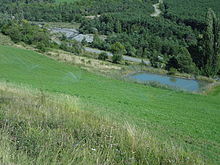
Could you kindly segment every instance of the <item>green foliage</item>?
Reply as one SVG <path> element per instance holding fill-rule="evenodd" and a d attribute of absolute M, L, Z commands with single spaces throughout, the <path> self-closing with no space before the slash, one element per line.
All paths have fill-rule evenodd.
<path fill-rule="evenodd" d="M 197 66 L 200 70 L 203 75 L 210 76 L 214 76 L 219 73 L 218 72 L 220 67 L 220 22 L 218 18 L 216 17 L 214 12 L 210 9 L 207 13 L 206 27 L 202 35 L 199 36 L 198 44 L 196 46 L 190 47 L 189 46 L 189 51 L 191 52 L 193 60 L 196 64 Z"/>
<path fill-rule="evenodd" d="M 45 52 L 46 51 L 46 47 L 47 47 L 44 43 L 40 42 L 38 42 L 36 46 L 36 48 L 42 52 Z"/>
<path fill-rule="evenodd" d="M 179 53 L 179 47 L 185 48 L 189 46 L 194 45 L 197 43 L 196 37 L 191 27 L 180 24 L 167 20 L 160 18 L 157 19 L 151 18 L 144 13 L 144 14 L 139 11 L 135 10 L 137 12 L 131 13 L 124 12 L 116 13 L 108 13 L 103 15 L 98 19 L 87 21 L 83 23 L 80 28 L 83 32 L 89 32 L 91 28 L 96 28 L 102 34 L 108 35 L 107 39 L 92 46 L 100 49 L 114 52 L 116 48 L 112 48 L 116 42 L 122 44 L 125 50 L 123 53 L 129 56 L 136 56 L 140 58 L 149 58 L 151 62 L 152 66 L 160 68 L 165 68 L 168 60 Z M 113 46 L 109 50 L 108 47 L 100 46 L 101 45 L 107 45 L 109 44 Z M 120 32 L 115 29 L 121 29 Z M 121 28 L 114 28 L 119 26 Z M 182 70 L 186 70 L 183 67 Z"/>
<path fill-rule="evenodd" d="M 74 53 L 78 55 L 82 53 L 83 52 L 83 48 L 82 44 L 76 41 L 72 40 L 70 41 L 63 42 L 65 41 L 63 41 L 60 46 L 60 49 L 64 50 L 68 52 Z"/>
<path fill-rule="evenodd" d="M 172 67 L 170 68 L 169 69 L 169 70 L 168 74 L 171 75 L 175 75 L 177 73 L 177 69 Z"/>
<path fill-rule="evenodd" d="M 117 64 L 121 62 L 122 58 L 122 55 L 126 53 L 126 50 L 124 46 L 119 42 L 115 42 L 111 47 L 111 50 L 113 54 L 112 58 L 112 62 L 114 63 L 118 63 Z"/>
<path fill-rule="evenodd" d="M 161 54 L 156 51 L 154 51 L 150 57 L 149 57 L 151 65 L 152 66 L 156 68 L 164 68 L 164 67 L 166 64 L 165 60 L 163 59 L 164 58 L 159 55 Z"/>
<path fill-rule="evenodd" d="M 116 54 L 113 54 L 112 58 L 112 62 L 118 64 L 120 63 L 122 59 L 122 55 L 120 54 L 114 53 Z"/>
<path fill-rule="evenodd" d="M 61 41 L 67 41 L 67 38 L 63 33 L 60 38 Z"/>
<path fill-rule="evenodd" d="M 31 25 L 28 21 L 24 20 L 20 21 L 16 21 L 14 20 L 7 24 L 4 24 L 3 28 L 2 26 L 2 33 L 9 36 L 15 42 L 23 42 L 27 44 L 32 44 L 37 45 L 42 48 L 45 47 L 49 47 L 50 45 L 50 38 L 49 34 L 46 29 L 43 29 L 37 26 Z"/>
<path fill-rule="evenodd" d="M 17 19 L 25 18 L 29 20 L 38 21 L 52 21 L 73 22 L 77 22 L 81 23 L 80 32 L 85 33 L 94 33 L 94 40 L 90 45 L 83 40 L 83 45 L 86 45 L 103 50 L 110 51 L 119 51 L 117 50 L 113 50 L 111 46 L 118 42 L 124 46 L 123 53 L 120 52 L 115 54 L 123 54 L 130 56 L 136 56 L 142 58 L 149 58 L 153 66 L 161 68 L 177 67 L 175 66 L 166 66 L 168 61 L 172 61 L 174 58 L 180 60 L 189 61 L 191 56 L 196 65 L 200 69 L 199 73 L 204 73 L 205 68 L 203 64 L 207 62 L 202 61 L 198 54 L 194 50 L 202 42 L 200 37 L 206 28 L 206 23 L 197 15 L 206 11 L 203 4 L 207 4 L 207 0 L 203 0 L 199 2 L 193 0 L 189 2 L 181 0 L 178 2 L 171 0 L 166 1 L 160 5 L 163 11 L 163 16 L 156 19 L 149 16 L 153 12 L 152 3 L 156 3 L 156 1 L 140 1 L 130 0 L 126 2 L 126 6 L 123 0 L 115 0 L 109 1 L 105 0 L 71 1 L 73 3 L 53 3 L 53 1 L 24 1 L 20 0 L 16 3 L 13 1 L 8 1 L 2 0 L 0 10 L 1 12 L 6 13 L 6 8 Z M 193 64 L 190 63 L 191 68 L 182 64 L 178 64 L 178 70 L 182 72 L 192 73 L 195 70 Z M 15 28 L 14 30 L 17 36 L 12 36 L 17 43 L 21 37 L 20 30 Z M 179 48 L 187 48 L 191 55 L 180 55 Z M 217 11 L 218 2 L 216 0 L 212 0 L 208 6 L 212 7 Z M 185 6 L 195 7 L 198 3 L 200 12 L 194 9 L 187 12 Z M 107 35 L 107 39 L 105 41 L 100 39 L 97 34 L 102 34 Z M 100 16 L 93 19 L 89 19 L 84 16 L 93 16 L 98 15 Z M 178 9 L 178 5 L 174 6 L 177 3 L 183 5 L 183 9 Z M 186 16 L 186 13 L 193 15 L 193 19 Z M 217 67 L 213 74 L 216 74 Z M 178 14 L 184 12 L 185 14 Z"/>
<path fill-rule="evenodd" d="M 27 2 L 24 0 L 19 0 L 15 1 L 11 0 L 0 0 L 0 12 L 6 13 L 9 11 L 17 18 L 23 18 L 34 21 L 47 21 L 54 22 L 58 21 L 69 22 L 75 21 L 80 22 L 84 20 L 83 16 L 90 14 L 91 15 L 96 15 L 108 12 L 113 12 L 128 11 L 133 10 L 138 8 L 147 13 L 149 13 L 153 11 L 152 7 L 150 2 L 145 2 L 133 0 L 130 0 L 125 4 L 123 0 L 111 0 L 113 1 L 105 0 L 88 0 L 84 1 L 80 0 L 58 0 L 58 2 L 64 2 L 62 3 L 53 3 L 53 0 L 36 0 L 38 1 L 32 0 Z M 72 3 L 65 3 L 70 2 Z M 148 4 L 150 5 L 145 5 Z"/>
<path fill-rule="evenodd" d="M 78 1 L 82 1 L 80 0 L 54 0 L 58 3 L 66 2 L 70 3 Z"/>
<path fill-rule="evenodd" d="M 196 69 L 195 63 L 192 60 L 191 56 L 186 48 L 181 48 L 179 53 L 176 58 L 178 63 L 178 69 L 180 72 L 191 73 L 195 73 Z"/>
<path fill-rule="evenodd" d="M 218 72 L 220 68 L 220 23 L 219 19 L 217 19 L 214 12 L 210 9 L 209 10 L 207 14 L 207 27 L 206 31 L 204 35 L 203 42 L 203 50 L 204 62 L 204 66 L 203 70 L 206 75 L 209 76 L 215 76 Z"/>
<path fill-rule="evenodd" d="M 6 36 L 1 33 L 0 34 L 0 45 L 13 45 L 14 44 L 10 37 L 8 36 Z"/>
<path fill-rule="evenodd" d="M 103 40 L 101 40 L 99 36 L 96 34 L 95 33 L 93 40 L 93 42 L 91 44 L 92 47 L 102 49 L 108 49 L 104 47 L 106 46 L 102 44 L 104 44 Z"/>
<path fill-rule="evenodd" d="M 108 59 L 108 57 L 107 53 L 103 52 L 99 54 L 98 59 L 103 60 L 104 60 L 104 61 Z"/>
<path fill-rule="evenodd" d="M 173 58 L 170 58 L 167 65 L 166 66 L 167 69 L 170 70 L 170 68 L 174 68 L 181 72 L 190 73 L 194 73 L 196 72 L 196 68 L 195 64 L 192 59 L 191 56 L 186 48 L 180 48 L 177 55 L 172 57 Z"/>
<path fill-rule="evenodd" d="M 125 49 L 124 45 L 123 45 L 119 42 L 115 42 L 111 47 L 111 49 L 112 53 L 122 55 L 126 53 L 126 49 Z"/>
<path fill-rule="evenodd" d="M 195 0 L 177 0 L 179 1 L 173 0 L 164 0 L 165 7 L 166 11 L 166 15 L 170 17 L 177 17 L 185 20 L 185 22 L 189 22 L 193 20 L 200 20 L 204 21 L 206 16 L 207 8 L 212 8 L 217 14 L 220 18 L 220 1 L 218 0 L 199 0 L 201 1 Z"/>
<path fill-rule="evenodd" d="M 84 37 L 81 43 L 83 44 L 81 45 L 87 46 L 88 44 L 88 42 L 87 42 L 85 37 Z"/>
<path fill-rule="evenodd" d="M 2 26 L 11 22 L 11 18 L 8 14 L 4 14 L 0 13 L 0 31 L 1 31 Z"/>

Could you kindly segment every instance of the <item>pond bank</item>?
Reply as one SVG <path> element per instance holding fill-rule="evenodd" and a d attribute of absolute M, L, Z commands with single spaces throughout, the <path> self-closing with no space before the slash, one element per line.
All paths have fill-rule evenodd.
<path fill-rule="evenodd" d="M 148 84 L 158 84 L 156 83 L 163 85 L 176 89 L 192 92 L 201 92 L 209 83 L 204 81 L 192 79 L 180 78 L 175 77 L 168 75 L 163 75 L 152 73 L 146 72 L 142 72 L 140 73 L 132 74 L 127 77 L 130 79 L 132 79 L 138 82 Z"/>
<path fill-rule="evenodd" d="M 209 83 L 214 83 L 212 82 L 220 81 L 220 80 L 214 79 L 212 78 L 199 75 L 195 75 L 184 73 L 177 72 L 173 74 L 170 74 L 169 71 L 168 71 L 164 69 L 154 68 L 149 66 L 145 66 L 137 65 L 135 66 L 133 66 L 124 70 L 124 74 L 123 72 L 124 77 L 126 77 L 133 74 L 141 73 L 146 72 L 160 75 L 164 75 L 171 76 L 177 78 L 181 78 L 194 80 L 198 80 L 205 81 Z"/>

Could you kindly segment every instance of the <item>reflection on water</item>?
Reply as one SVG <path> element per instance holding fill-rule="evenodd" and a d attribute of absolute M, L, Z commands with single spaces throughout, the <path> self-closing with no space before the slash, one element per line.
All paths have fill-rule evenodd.
<path fill-rule="evenodd" d="M 140 82 L 156 82 L 165 85 L 184 90 L 193 92 L 197 92 L 199 91 L 208 84 L 209 83 L 207 83 L 203 81 L 194 80 L 190 79 L 178 78 L 170 76 L 165 75 L 161 75 L 149 73 L 136 73 L 138 74 L 130 75 L 129 77 L 136 80 Z"/>
<path fill-rule="evenodd" d="M 177 81 L 175 77 L 170 77 L 170 81 L 172 82 L 176 82 Z"/>

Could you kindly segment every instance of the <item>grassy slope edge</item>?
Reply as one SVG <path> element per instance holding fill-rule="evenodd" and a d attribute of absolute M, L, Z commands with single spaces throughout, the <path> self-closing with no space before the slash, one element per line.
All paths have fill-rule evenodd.
<path fill-rule="evenodd" d="M 218 92 L 213 96 L 200 95 L 150 87 L 116 80 L 93 74 L 74 66 L 61 63 L 50 59 L 35 52 L 11 47 L 0 46 L 0 79 L 6 81 L 32 86 L 32 87 L 53 92 L 57 92 L 64 93 L 76 96 L 83 102 L 83 110 L 98 110 L 101 115 L 105 114 L 111 118 L 117 118 L 117 120 L 126 120 L 135 124 L 141 128 L 148 128 L 157 133 L 160 138 L 164 139 L 171 138 L 172 141 L 183 144 L 186 148 L 203 154 L 206 160 L 219 162 L 219 157 L 220 145 L 219 136 L 220 132 L 219 127 L 219 108 L 220 110 L 219 99 L 220 96 Z"/>
<path fill-rule="evenodd" d="M 128 124 L 124 126 L 118 125 L 97 116 L 93 113 L 80 110 L 79 105 L 79 100 L 73 96 L 51 94 L 36 90 L 31 90 L 26 88 L 13 85 L 6 83 L 0 83 L 0 147 L 0 164 L 20 164 L 24 165 L 29 164 L 133 164 L 149 164 L 153 165 L 166 164 L 176 164 L 181 165 L 196 164 L 194 165 L 205 164 L 197 157 L 188 151 L 188 153 L 177 147 L 165 144 L 161 144 L 148 133 L 142 132 Z"/>

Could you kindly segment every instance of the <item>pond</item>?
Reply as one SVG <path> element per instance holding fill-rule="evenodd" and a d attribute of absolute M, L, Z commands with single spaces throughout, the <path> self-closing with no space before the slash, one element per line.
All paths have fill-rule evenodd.
<path fill-rule="evenodd" d="M 172 76 L 164 75 L 155 74 L 149 73 L 137 73 L 129 76 L 129 78 L 136 80 L 139 82 L 145 83 L 154 82 L 164 85 L 179 89 L 192 92 L 198 92 L 202 90 L 208 83 L 203 81 L 195 80 L 191 79 L 177 78 Z"/>

